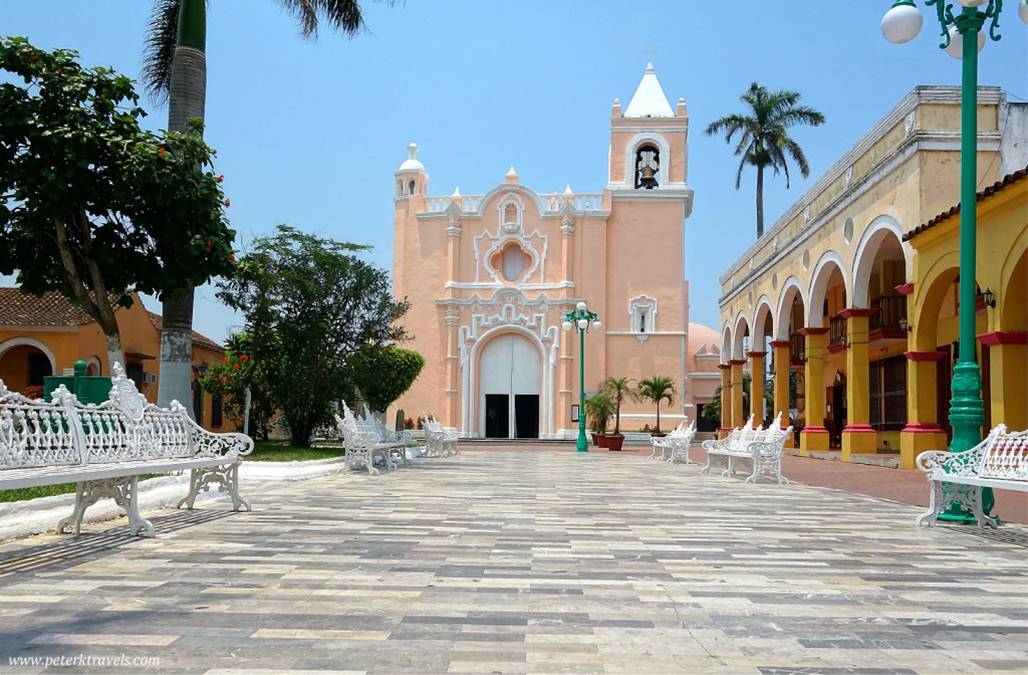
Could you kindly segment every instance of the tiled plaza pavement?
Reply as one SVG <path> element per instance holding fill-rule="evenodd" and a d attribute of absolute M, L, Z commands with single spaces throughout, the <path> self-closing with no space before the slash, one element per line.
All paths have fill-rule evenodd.
<path fill-rule="evenodd" d="M 157 539 L 127 538 L 123 520 L 79 538 L 35 537 L 0 546 L 0 670 L 7 670 L 9 657 L 151 655 L 160 657 L 159 671 L 253 670 L 259 668 L 393 672 L 523 673 L 527 672 L 960 673 L 1028 669 L 1028 538 L 1023 526 L 1007 526 L 990 539 L 961 528 L 913 529 L 917 508 L 804 485 L 748 485 L 627 454 L 485 450 L 450 458 L 419 460 L 414 467 L 376 478 L 359 475 L 333 476 L 299 483 L 249 486 L 254 513 L 229 514 L 219 502 L 194 513 L 156 513 Z"/>

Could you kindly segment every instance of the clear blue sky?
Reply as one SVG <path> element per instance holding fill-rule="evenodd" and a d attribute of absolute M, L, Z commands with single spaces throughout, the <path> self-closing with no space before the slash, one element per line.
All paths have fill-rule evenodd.
<path fill-rule="evenodd" d="M 560 191 L 568 182 L 578 191 L 599 191 L 605 185 L 610 103 L 617 96 L 626 104 L 641 76 L 650 50 L 668 99 L 687 98 L 691 120 L 689 181 L 695 192 L 695 209 L 687 224 L 686 278 L 691 282 L 692 320 L 717 325 L 717 277 L 754 239 L 753 175 L 748 173 L 741 191 L 734 190 L 736 161 L 726 144 L 701 133 L 709 120 L 739 109 L 738 97 L 751 81 L 801 91 L 804 102 L 826 113 L 826 126 L 795 132 L 809 158 L 812 174 L 786 190 L 784 180 L 771 180 L 766 189 L 766 212 L 769 225 L 915 84 L 958 84 L 961 65 L 937 48 L 936 21 L 924 6 L 925 28 L 913 43 L 894 47 L 880 37 L 879 20 L 891 0 L 796 2 L 678 0 L 674 2 L 413 0 L 391 7 L 372 1 L 364 3 L 369 31 L 351 41 L 323 29 L 317 42 L 300 39 L 295 21 L 273 0 L 211 0 L 209 13 L 207 139 L 218 151 L 217 170 L 225 174 L 232 224 L 245 242 L 283 222 L 330 237 L 374 245 L 370 258 L 387 269 L 391 264 L 393 175 L 411 140 L 420 144 L 434 194 L 480 193 L 501 182 L 508 165 L 515 164 L 523 183 L 540 191 Z M 41 48 L 76 48 L 86 64 L 109 65 L 138 78 L 143 38 L 151 3 L 145 0 L 6 0 L 0 4 L 0 33 L 24 35 Z M 1000 85 L 1017 101 L 1028 96 L 1028 30 L 1009 1 L 1000 43 L 989 43 L 981 57 L 980 83 Z M 195 328 L 220 340 L 240 321 L 214 302 L 212 288 L 200 291 Z M 153 128 L 165 125 L 166 110 L 148 103 Z"/>

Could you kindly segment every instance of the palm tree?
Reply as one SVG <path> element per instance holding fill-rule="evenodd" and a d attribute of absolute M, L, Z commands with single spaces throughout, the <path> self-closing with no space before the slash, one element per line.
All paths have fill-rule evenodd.
<path fill-rule="evenodd" d="M 206 24 L 207 0 L 155 0 L 146 40 L 144 78 L 148 91 L 157 102 L 167 100 L 169 108 L 168 130 L 185 131 L 190 117 L 204 119 L 206 92 Z M 171 400 L 188 401 L 192 399 L 192 330 L 194 293 L 191 289 L 181 295 L 162 297 L 163 320 L 158 405 L 167 406 Z M 365 26 L 359 0 L 278 0 L 279 4 L 299 20 L 302 36 L 310 38 L 315 37 L 321 20 L 348 36 L 357 34 Z M 186 405 L 187 410 L 192 414 L 192 406 Z"/>
<path fill-rule="evenodd" d="M 631 381 L 629 378 L 620 378 L 610 377 L 603 383 L 603 388 L 611 397 L 615 405 L 615 426 L 614 435 L 620 435 L 620 410 L 622 402 L 626 396 L 630 396 L 632 392 Z"/>
<path fill-rule="evenodd" d="M 763 194 L 764 169 L 770 168 L 776 176 L 784 171 L 788 189 L 790 181 L 787 154 L 797 164 L 803 177 L 809 176 L 809 167 L 803 150 L 789 135 L 789 128 L 798 125 L 820 126 L 825 120 L 824 115 L 810 107 L 798 105 L 800 94 L 794 91 L 784 90 L 771 92 L 766 88 L 754 82 L 740 99 L 749 106 L 749 114 L 734 114 L 725 116 L 711 123 L 705 130 L 708 135 L 724 134 L 726 143 L 731 143 L 736 135 L 740 136 L 734 154 L 741 157 L 736 178 L 736 190 L 740 188 L 743 169 L 747 164 L 756 167 L 756 204 L 757 238 L 761 237 L 764 231 Z"/>
<path fill-rule="evenodd" d="M 673 401 L 675 390 L 674 383 L 671 378 L 663 376 L 653 376 L 655 377 L 641 380 L 635 394 L 636 398 L 648 400 L 656 404 L 656 433 L 660 435 L 660 421 L 659 409 L 661 400 L 667 400 L 669 406 Z"/>

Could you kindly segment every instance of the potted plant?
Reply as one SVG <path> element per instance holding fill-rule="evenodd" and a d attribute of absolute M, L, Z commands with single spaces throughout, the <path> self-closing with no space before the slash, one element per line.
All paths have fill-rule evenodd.
<path fill-rule="evenodd" d="M 655 376 L 641 381 L 635 393 L 637 399 L 647 400 L 656 404 L 656 427 L 650 436 L 665 436 L 660 430 L 660 402 L 666 399 L 669 405 L 673 402 L 675 392 L 673 379 L 663 376 Z"/>
<path fill-rule="evenodd" d="M 591 420 L 590 426 L 592 430 L 592 434 L 594 443 L 597 447 L 606 447 L 606 439 L 605 430 L 609 419 L 613 411 L 614 404 L 609 395 L 605 392 L 601 392 L 585 400 L 585 411 L 587 415 Z"/>
<path fill-rule="evenodd" d="M 621 451 L 624 440 L 624 436 L 620 431 L 620 409 L 625 396 L 630 396 L 632 392 L 631 381 L 629 378 L 621 378 L 609 377 L 604 384 L 604 390 L 610 397 L 614 406 L 615 426 L 614 433 L 606 436 L 606 447 L 611 451 Z"/>

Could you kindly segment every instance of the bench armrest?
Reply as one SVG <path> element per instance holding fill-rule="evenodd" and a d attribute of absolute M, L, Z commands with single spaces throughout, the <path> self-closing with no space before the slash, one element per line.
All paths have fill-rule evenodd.
<path fill-rule="evenodd" d="M 943 473 L 955 476 L 976 476 L 984 450 L 984 446 L 980 445 L 966 451 L 960 452 L 954 452 L 942 450 L 931 450 L 920 453 L 916 459 L 916 464 L 919 469 L 931 475 Z"/>
<path fill-rule="evenodd" d="M 780 443 L 759 441 L 760 442 L 751 442 L 747 447 L 747 452 L 752 455 L 768 459 L 774 458 L 782 455 L 784 448 L 784 444 Z"/>
<path fill-rule="evenodd" d="M 701 446 L 704 450 L 708 451 L 723 451 L 726 447 L 724 442 L 720 440 L 708 440 L 710 439 L 702 441 Z"/>
<path fill-rule="evenodd" d="M 241 433 L 213 433 L 197 427 L 198 432 L 195 439 L 196 456 L 226 457 L 245 456 L 251 453 L 254 447 L 254 441 L 248 436 Z"/>

